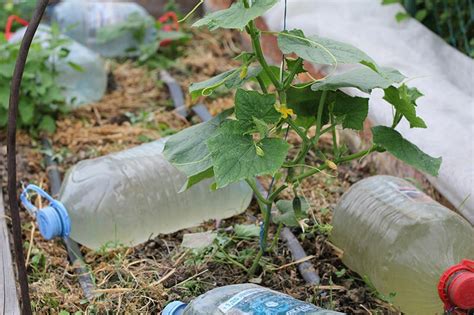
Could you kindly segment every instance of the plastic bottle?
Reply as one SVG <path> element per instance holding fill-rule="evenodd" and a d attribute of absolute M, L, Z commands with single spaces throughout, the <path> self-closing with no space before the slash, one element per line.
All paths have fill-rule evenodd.
<path fill-rule="evenodd" d="M 210 190 L 212 179 L 206 180 L 181 193 L 178 193 L 187 178 L 161 155 L 166 140 L 161 139 L 134 148 L 97 158 L 81 161 L 68 171 L 63 182 L 57 201 L 51 200 L 50 206 L 36 212 L 36 216 L 40 231 L 46 239 L 68 235 L 76 241 L 92 249 L 99 249 L 106 245 L 115 244 L 131 246 L 141 243 L 158 234 L 175 232 L 181 229 L 198 225 L 206 220 L 227 218 L 242 212 L 248 207 L 252 196 L 252 191 L 245 182 L 240 182 L 215 191 Z M 37 187 L 31 185 L 21 194 L 21 199 L 26 208 L 35 213 L 36 209 L 27 201 L 27 191 L 34 190 L 45 196 Z"/>
<path fill-rule="evenodd" d="M 67 37 L 62 35 L 60 39 L 67 39 L 66 43 L 58 47 L 58 53 L 61 48 L 66 48 L 69 52 L 65 58 L 59 58 L 53 55 L 48 60 L 49 64 L 56 69 L 58 74 L 55 78 L 55 83 L 63 88 L 62 93 L 66 102 L 70 107 L 74 108 L 84 104 L 99 101 L 103 96 L 106 90 L 107 84 L 107 74 L 104 62 L 100 56 L 86 47 Z M 51 27 L 41 24 L 35 34 L 34 41 L 41 41 L 43 46 L 48 46 L 48 39 L 51 35 Z M 24 35 L 26 28 L 21 28 L 12 35 L 9 41 L 13 43 L 20 42 Z M 71 62 L 79 66 L 81 70 L 74 69 L 70 64 Z"/>
<path fill-rule="evenodd" d="M 216 288 L 198 297 L 189 304 L 178 301 L 174 301 L 168 304 L 162 312 L 162 315 L 220 315 L 224 314 L 241 315 L 247 314 L 258 315 L 299 315 L 308 314 L 321 315 L 344 314 L 338 312 L 322 309 L 309 303 L 297 300 L 288 295 L 278 292 L 253 284 L 237 284 Z"/>
<path fill-rule="evenodd" d="M 141 44 L 150 43 L 156 39 L 157 33 L 154 27 L 155 22 L 152 16 L 147 13 L 146 10 L 136 3 L 126 2 L 100 1 L 76 0 L 69 0 L 59 3 L 54 7 L 52 15 L 52 22 L 56 22 L 64 33 L 102 56 L 111 58 L 118 57 L 128 57 L 138 55 L 138 49 Z M 134 22 L 145 22 L 148 26 L 145 31 L 143 42 L 139 42 L 131 29 L 121 31 L 117 36 L 109 40 L 103 41 L 98 37 L 98 33 L 101 28 L 115 26 L 125 22 L 131 15 L 135 15 L 140 18 Z"/>
<path fill-rule="evenodd" d="M 393 301 L 406 314 L 428 315 L 443 314 L 443 302 L 446 309 L 459 309 L 474 308 L 474 262 L 466 259 L 474 259 L 474 229 L 467 221 L 454 212 L 436 202 L 404 180 L 389 176 L 374 176 L 358 182 L 345 193 L 336 207 L 333 216 L 333 229 L 331 238 L 335 245 L 344 250 L 343 262 L 350 268 L 369 280 L 379 292 L 387 297 L 394 294 Z"/>

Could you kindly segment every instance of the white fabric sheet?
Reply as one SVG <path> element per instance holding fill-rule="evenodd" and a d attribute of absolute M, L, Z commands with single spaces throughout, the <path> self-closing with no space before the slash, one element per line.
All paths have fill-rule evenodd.
<path fill-rule="evenodd" d="M 410 129 L 406 122 L 401 123 L 398 128 L 404 136 L 430 155 L 444 158 L 438 178 L 429 177 L 430 182 L 474 225 L 474 139 L 474 61 L 450 46 L 414 18 L 397 23 L 394 15 L 403 8 L 398 5 L 382 6 L 379 0 L 288 0 L 288 29 L 297 28 L 302 29 L 306 35 L 317 35 L 350 43 L 366 52 L 380 65 L 393 67 L 399 70 L 410 79 L 408 85 L 417 87 L 425 96 L 418 100 L 418 112 L 428 125 L 427 129 Z M 390 125 L 392 117 L 391 105 L 382 100 L 383 91 L 378 90 L 371 96 L 369 116 L 374 124 Z M 283 0 L 264 16 L 271 30 L 281 30 L 283 25 Z"/>

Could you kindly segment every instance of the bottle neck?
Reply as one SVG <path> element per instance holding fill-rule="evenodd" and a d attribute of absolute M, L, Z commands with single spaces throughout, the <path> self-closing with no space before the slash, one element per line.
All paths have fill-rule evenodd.
<path fill-rule="evenodd" d="M 456 312 L 456 314 L 467 314 L 468 310 L 474 308 L 474 261 L 465 259 L 460 263 L 450 267 L 444 272 L 439 281 L 438 290 L 439 295 L 445 306 L 445 311 L 450 312 Z"/>

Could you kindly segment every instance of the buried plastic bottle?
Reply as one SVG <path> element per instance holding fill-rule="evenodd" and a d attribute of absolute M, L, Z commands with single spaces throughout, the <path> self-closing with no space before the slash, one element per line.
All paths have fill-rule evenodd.
<path fill-rule="evenodd" d="M 198 297 L 188 304 L 178 301 L 174 301 L 168 304 L 164 309 L 162 315 L 213 315 L 232 314 L 236 315 L 253 314 L 266 314 L 271 315 L 275 314 L 298 315 L 310 314 L 319 315 L 329 315 L 344 314 L 320 308 L 310 303 L 295 299 L 288 295 L 253 284 L 237 284 L 216 288 Z"/>
<path fill-rule="evenodd" d="M 108 58 L 137 56 L 139 53 L 139 47 L 144 44 L 151 43 L 156 39 L 157 32 L 154 26 L 155 22 L 152 16 L 148 14 L 146 10 L 138 4 L 131 2 L 105 2 L 85 0 L 67 0 L 56 5 L 53 10 L 52 17 L 52 21 L 59 24 L 60 29 L 67 35 L 82 44 L 103 56 Z M 118 27 L 119 31 L 113 33 L 116 35 L 109 38 L 101 39 L 101 30 L 110 27 Z M 131 19 L 134 26 L 127 27 L 123 24 Z M 140 27 L 145 27 L 141 31 Z"/>
<path fill-rule="evenodd" d="M 106 90 L 107 84 L 107 73 L 105 68 L 105 64 L 101 57 L 93 51 L 64 35 L 60 35 L 60 39 L 65 42 L 57 49 L 57 55 L 52 54 L 48 60 L 49 66 L 56 69 L 57 75 L 54 79 L 56 84 L 62 88 L 62 93 L 68 106 L 72 108 L 78 107 L 85 104 L 98 101 L 102 98 Z M 44 48 L 49 44 L 48 40 L 52 35 L 51 27 L 41 24 L 35 34 L 34 40 L 40 41 Z M 11 43 L 17 43 L 21 41 L 26 31 L 26 27 L 17 30 L 9 40 Z M 62 48 L 68 50 L 68 55 L 64 58 L 58 57 Z M 73 63 L 80 67 L 80 69 L 76 69 L 70 65 Z"/>
<path fill-rule="evenodd" d="M 251 201 L 252 191 L 245 182 L 239 182 L 222 189 L 211 191 L 212 179 L 205 180 L 182 192 L 179 192 L 187 178 L 166 160 L 162 154 L 166 138 L 140 146 L 94 159 L 84 160 L 72 167 L 66 174 L 57 200 L 50 198 L 50 206 L 38 210 L 28 201 L 28 192 L 35 191 L 48 199 L 47 194 L 32 185 L 28 186 L 21 196 L 22 202 L 28 210 L 36 216 L 41 234 L 47 239 L 69 235 L 74 240 L 90 248 L 95 249 L 119 245 L 131 246 L 144 242 L 156 235 L 175 232 L 181 229 L 198 225 L 207 220 L 227 218 L 245 211 Z"/>
<path fill-rule="evenodd" d="M 333 217 L 333 227 L 331 238 L 335 245 L 344 251 L 343 262 L 350 268 L 372 283 L 377 290 L 407 314 L 431 315 L 444 313 L 443 307 L 446 311 L 456 309 L 460 315 L 474 307 L 474 252 L 474 228 L 458 214 L 436 202 L 405 180 L 389 176 L 374 176 L 357 183 L 346 192 L 336 207 Z"/>

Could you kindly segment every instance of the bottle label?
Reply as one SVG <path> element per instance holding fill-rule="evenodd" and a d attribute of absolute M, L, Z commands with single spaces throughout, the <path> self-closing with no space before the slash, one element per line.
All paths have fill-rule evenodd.
<path fill-rule="evenodd" d="M 410 186 L 404 186 L 389 182 L 390 185 L 396 189 L 403 195 L 409 199 L 415 202 L 424 203 L 428 203 L 432 202 L 432 199 L 428 196 L 422 192 L 415 188 Z"/>
<path fill-rule="evenodd" d="M 309 314 L 315 314 L 322 310 L 314 305 L 294 299 L 288 296 L 262 288 L 255 288 L 242 291 L 235 295 L 225 302 L 219 305 L 218 309 L 224 314 L 234 315 L 255 314 L 290 315 Z"/>

